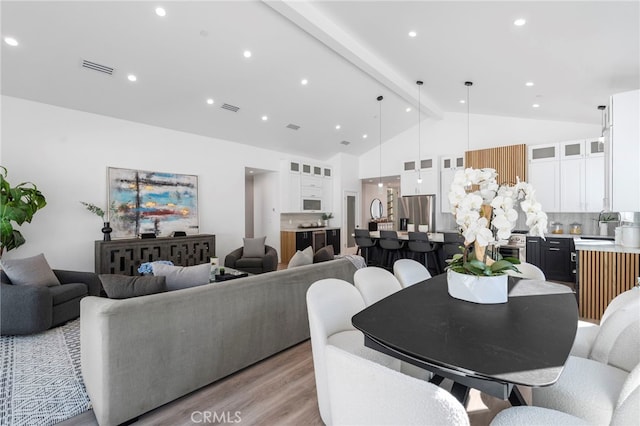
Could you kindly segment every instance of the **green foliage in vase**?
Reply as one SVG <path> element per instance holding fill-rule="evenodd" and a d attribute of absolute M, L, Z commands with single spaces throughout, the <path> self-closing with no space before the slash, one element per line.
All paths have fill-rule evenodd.
<path fill-rule="evenodd" d="M 101 208 L 93 204 L 81 201 L 80 203 L 90 212 L 102 218 L 104 222 L 105 211 Z"/>
<path fill-rule="evenodd" d="M 329 219 L 333 218 L 333 214 L 330 212 L 328 213 L 323 213 L 322 216 L 322 220 L 329 220 Z"/>
<path fill-rule="evenodd" d="M 20 231 L 14 229 L 14 223 L 19 226 L 26 222 L 30 223 L 36 212 L 46 206 L 46 200 L 44 196 L 32 182 L 22 182 L 14 187 L 6 180 L 7 176 L 7 169 L 0 165 L 0 256 L 6 251 L 14 249 L 24 244 L 25 240 Z"/>
<path fill-rule="evenodd" d="M 486 259 L 477 259 L 473 249 L 460 246 L 462 253 L 455 254 L 451 260 L 447 260 L 449 264 L 446 269 L 463 274 L 481 276 L 495 276 L 505 274 L 507 270 L 512 270 L 519 273 L 520 272 L 515 265 L 520 264 L 520 260 L 512 257 L 503 257 L 498 253 L 495 254 L 496 260 L 488 266 Z"/>

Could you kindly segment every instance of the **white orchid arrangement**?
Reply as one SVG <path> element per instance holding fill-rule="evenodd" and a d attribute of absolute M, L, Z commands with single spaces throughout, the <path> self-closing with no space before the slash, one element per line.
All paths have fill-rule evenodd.
<path fill-rule="evenodd" d="M 531 185 L 518 179 L 515 186 L 497 185 L 497 171 L 489 168 L 483 169 L 468 168 L 455 173 L 448 197 L 453 213 L 465 239 L 465 250 L 464 255 L 456 255 L 450 265 L 454 270 L 489 275 L 502 272 L 506 269 L 514 269 L 512 264 L 520 263 L 514 259 L 507 259 L 489 268 L 494 262 L 486 259 L 485 250 L 486 246 L 494 244 L 499 240 L 505 240 L 509 238 L 518 218 L 518 213 L 515 208 L 518 202 L 522 210 L 526 215 L 526 224 L 530 230 L 530 234 L 543 237 L 547 227 L 547 215 L 543 212 L 540 203 L 535 200 L 535 191 Z M 468 264 L 465 254 L 473 246 L 476 257 Z M 471 191 L 472 186 L 477 186 L 477 190 Z M 489 227 L 495 228 L 495 234 Z"/>

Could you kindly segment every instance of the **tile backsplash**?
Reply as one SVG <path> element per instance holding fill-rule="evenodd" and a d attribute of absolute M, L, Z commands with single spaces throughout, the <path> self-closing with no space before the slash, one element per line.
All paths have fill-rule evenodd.
<path fill-rule="evenodd" d="M 280 229 L 296 229 L 300 225 L 311 223 L 316 223 L 322 220 L 322 213 L 282 213 L 280 216 Z M 330 225 L 334 225 L 331 222 L 335 219 L 330 219 Z"/>

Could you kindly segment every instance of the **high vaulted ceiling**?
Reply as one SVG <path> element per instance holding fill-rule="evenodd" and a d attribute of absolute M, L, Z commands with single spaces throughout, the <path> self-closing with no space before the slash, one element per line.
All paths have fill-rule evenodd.
<path fill-rule="evenodd" d="M 417 124 L 419 93 L 423 118 L 439 119 L 447 112 L 467 113 L 465 80 L 475 82 L 469 90 L 469 110 L 474 113 L 599 124 L 601 117 L 596 105 L 605 104 L 611 94 L 640 88 L 640 2 L 605 1 L 470 1 L 218 1 L 67 2 L 2 1 L 2 37 L 15 37 L 18 46 L 2 45 L 2 94 L 152 125 L 323 159 L 342 152 L 358 155 L 378 145 L 380 125 L 385 140 Z M 112 76 L 82 67 L 83 59 L 113 68 Z M 224 103 L 239 107 L 237 113 L 221 108 Z M 167 10 L 164 18 L 154 13 L 157 5 Z M 514 26 L 516 18 L 527 19 L 524 26 Z M 127 80 L 129 73 L 137 75 L 136 83 Z M 420 93 L 414 81 L 424 80 Z M 243 57 L 244 50 L 251 50 L 251 58 Z M 300 126 L 298 130 L 287 128 L 289 124 Z"/>

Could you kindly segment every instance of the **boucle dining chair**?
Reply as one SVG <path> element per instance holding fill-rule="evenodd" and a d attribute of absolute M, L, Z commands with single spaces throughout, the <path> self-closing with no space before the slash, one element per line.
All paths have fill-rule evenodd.
<path fill-rule="evenodd" d="M 403 288 L 405 288 L 417 283 L 424 281 L 432 277 L 430 273 L 426 267 L 417 261 L 410 259 L 400 259 L 395 262 L 393 267 L 394 275 L 398 280 Z"/>
<path fill-rule="evenodd" d="M 401 284 L 393 274 L 385 269 L 378 267 L 369 267 L 358 269 L 354 274 L 354 282 L 355 286 L 360 293 L 367 307 L 386 297 L 402 289 Z"/>
<path fill-rule="evenodd" d="M 316 388 L 319 408 L 322 420 L 326 425 L 331 425 L 331 410 L 325 361 L 325 349 L 327 345 L 333 345 L 353 354 L 397 370 L 400 370 L 400 361 L 364 346 L 364 335 L 351 324 L 352 316 L 364 309 L 365 304 L 358 290 L 351 284 L 339 279 L 330 278 L 317 281 L 310 286 L 306 295 Z"/>
<path fill-rule="evenodd" d="M 491 423 L 490 426 L 510 426 L 515 425 L 530 426 L 548 425 L 581 426 L 597 424 L 616 426 L 625 426 L 637 424 L 640 413 L 640 367 L 636 367 L 629 375 L 618 396 L 609 422 L 603 423 L 594 423 L 580 416 L 553 409 L 530 406 L 512 407 L 498 413 Z M 591 403 L 599 404 L 598 400 Z"/>
<path fill-rule="evenodd" d="M 369 306 L 388 296 L 398 291 L 403 290 L 401 284 L 393 274 L 385 269 L 377 267 L 368 267 L 357 270 L 354 275 L 354 283 L 361 295 L 366 305 Z M 432 376 L 430 372 L 407 362 L 401 361 L 399 370 L 403 373 L 422 380 L 429 380 Z"/>
<path fill-rule="evenodd" d="M 329 345 L 326 349 L 326 361 L 329 391 L 332 410 L 332 424 L 337 425 L 469 425 L 469 418 L 464 406 L 447 391 L 431 383 L 411 377 L 365 359 L 357 357 L 337 347 Z"/>
<path fill-rule="evenodd" d="M 522 262 L 514 266 L 521 272 L 517 272 L 512 270 L 506 270 L 506 274 L 527 279 L 535 280 L 539 280 L 546 281 L 546 277 L 543 271 L 538 267 L 530 263 Z"/>
<path fill-rule="evenodd" d="M 571 350 L 571 355 L 588 358 L 590 354 L 595 341 L 605 323 L 620 309 L 635 309 L 640 317 L 640 289 L 635 287 L 616 296 L 607 306 L 600 320 L 600 324 L 596 324 L 585 321 L 578 321 L 578 328 L 572 349 Z"/>
<path fill-rule="evenodd" d="M 556 384 L 547 387 L 533 388 L 532 393 L 533 405 L 562 411 L 582 418 L 594 424 L 609 424 L 621 392 L 629 387 L 628 383 L 638 383 L 640 357 L 640 318 L 636 310 L 619 310 L 604 323 L 588 359 L 570 355 Z"/>

